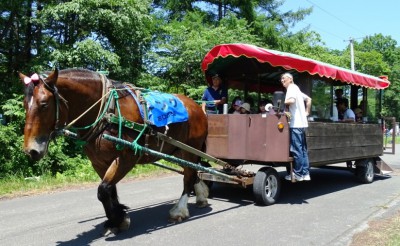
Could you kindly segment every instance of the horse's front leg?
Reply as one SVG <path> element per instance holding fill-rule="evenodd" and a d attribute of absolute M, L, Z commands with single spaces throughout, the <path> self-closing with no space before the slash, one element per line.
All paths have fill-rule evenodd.
<path fill-rule="evenodd" d="M 173 207 L 170 211 L 170 221 L 180 222 L 190 216 L 188 208 L 188 201 L 190 192 L 194 189 L 196 196 L 196 203 L 198 207 L 203 207 L 208 206 L 207 198 L 209 194 L 208 188 L 206 184 L 202 180 L 198 179 L 197 175 L 197 171 L 189 168 L 184 168 L 184 189 L 182 194 L 179 200 Z"/>
<path fill-rule="evenodd" d="M 121 231 L 127 230 L 130 225 L 130 219 L 126 211 L 129 208 L 119 202 L 117 193 L 116 184 L 124 177 L 131 167 L 128 167 L 125 161 L 123 161 L 118 157 L 110 166 L 105 174 L 101 183 L 98 188 L 98 198 L 102 203 L 108 220 L 105 222 L 104 229 L 104 235 L 108 234 L 110 231 L 115 234 Z"/>
<path fill-rule="evenodd" d="M 111 185 L 106 182 L 102 181 L 98 188 L 98 199 L 102 202 L 106 215 L 108 219 L 104 225 L 104 230 L 103 234 L 107 235 L 109 231 L 115 234 L 128 229 L 130 225 L 130 219 L 126 212 L 126 210 L 129 208 L 124 205 L 119 203 L 117 194 L 117 190 L 115 185 Z"/>

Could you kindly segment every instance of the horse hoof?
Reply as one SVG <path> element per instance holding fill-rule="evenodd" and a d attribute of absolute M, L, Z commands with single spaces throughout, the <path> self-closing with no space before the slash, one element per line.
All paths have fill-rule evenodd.
<path fill-rule="evenodd" d="M 108 228 L 104 228 L 103 232 L 103 236 L 105 236 L 105 237 L 110 235 L 112 234 L 116 235 L 122 231 L 118 228 L 116 227 L 110 228 L 112 227 L 106 227 Z"/>
<path fill-rule="evenodd" d="M 199 208 L 204 208 L 209 206 L 209 203 L 206 201 L 200 201 L 196 202 L 196 207 Z"/>
<path fill-rule="evenodd" d="M 112 230 L 112 228 L 107 227 L 105 228 L 104 229 L 102 233 L 102 236 L 105 237 L 106 237 L 113 233 Z"/>
<path fill-rule="evenodd" d="M 180 216 L 176 216 L 178 217 L 170 218 L 169 217 L 169 222 L 174 223 L 179 223 L 183 221 L 185 219 Z"/>
<path fill-rule="evenodd" d="M 112 234 L 116 235 L 121 232 L 124 231 L 128 230 L 130 226 L 130 217 L 127 215 L 126 214 L 124 219 L 118 227 L 110 227 L 106 221 L 102 235 L 105 236 L 109 236 L 112 232 Z"/>
<path fill-rule="evenodd" d="M 122 223 L 120 224 L 119 229 L 121 231 L 125 231 L 129 229 L 130 225 L 130 217 L 127 215 L 125 215 L 125 217 Z"/>

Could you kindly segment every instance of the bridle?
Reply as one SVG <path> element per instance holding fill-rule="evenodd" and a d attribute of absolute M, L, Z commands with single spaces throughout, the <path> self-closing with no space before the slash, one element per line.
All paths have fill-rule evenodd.
<path fill-rule="evenodd" d="M 50 134 L 50 141 L 55 139 L 57 136 L 62 135 L 62 133 L 65 123 L 65 121 L 63 125 L 60 125 L 60 100 L 63 102 L 67 109 L 68 109 L 68 101 L 60 95 L 56 86 L 55 85 L 51 86 L 44 81 L 43 76 L 48 76 L 46 75 L 42 75 L 40 76 L 39 77 L 39 81 L 43 83 L 44 87 L 53 94 L 55 102 L 55 106 L 56 110 L 55 115 L 55 120 L 54 129 Z"/>

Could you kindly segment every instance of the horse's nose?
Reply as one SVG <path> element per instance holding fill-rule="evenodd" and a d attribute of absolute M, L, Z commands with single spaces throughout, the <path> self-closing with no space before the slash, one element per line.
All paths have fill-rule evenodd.
<path fill-rule="evenodd" d="M 31 158 L 32 159 L 35 161 L 39 160 L 41 157 L 41 156 L 40 152 L 34 149 L 32 149 L 27 152 L 28 154 Z"/>

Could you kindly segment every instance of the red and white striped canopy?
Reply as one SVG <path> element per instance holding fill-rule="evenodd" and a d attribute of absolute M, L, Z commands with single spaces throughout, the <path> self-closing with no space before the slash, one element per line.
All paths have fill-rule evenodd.
<path fill-rule="evenodd" d="M 201 66 L 204 73 L 209 77 L 209 72 L 214 71 L 219 72 L 219 71 L 228 69 L 230 63 L 237 63 L 238 59 L 241 59 L 257 61 L 258 65 L 247 63 L 240 64 L 234 68 L 240 67 L 244 71 L 252 69 L 256 66 L 258 66 L 258 71 L 262 72 L 262 65 L 265 64 L 270 68 L 272 67 L 287 70 L 295 70 L 300 73 L 308 73 L 308 74 L 331 80 L 374 89 L 386 89 L 390 84 L 386 76 L 376 77 L 339 67 L 322 62 L 292 54 L 273 50 L 270 50 L 247 44 L 222 44 L 216 46 L 207 53 L 202 62 Z"/>

